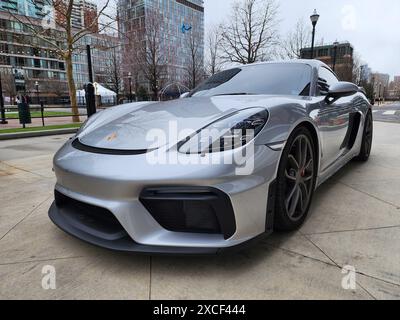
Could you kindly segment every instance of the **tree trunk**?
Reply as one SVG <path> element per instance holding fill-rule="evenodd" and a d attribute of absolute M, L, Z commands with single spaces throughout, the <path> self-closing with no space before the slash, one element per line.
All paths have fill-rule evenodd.
<path fill-rule="evenodd" d="M 71 104 L 72 115 L 73 113 L 72 119 L 74 123 L 80 122 L 79 112 L 77 104 L 76 89 L 75 82 L 73 76 L 73 68 L 72 55 L 73 54 L 69 53 L 65 55 L 66 68 L 66 72 L 68 85 Z"/>

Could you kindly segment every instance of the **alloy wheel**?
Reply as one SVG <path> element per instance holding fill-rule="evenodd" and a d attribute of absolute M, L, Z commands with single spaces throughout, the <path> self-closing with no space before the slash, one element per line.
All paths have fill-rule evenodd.
<path fill-rule="evenodd" d="M 371 114 L 368 114 L 366 121 L 365 128 L 365 148 L 366 156 L 369 156 L 371 152 L 372 147 L 373 133 L 373 123 Z"/>
<path fill-rule="evenodd" d="M 285 204 L 288 216 L 293 221 L 299 221 L 307 211 L 312 195 L 314 183 L 314 154 L 311 142 L 306 135 L 299 135 L 293 142 L 289 153 L 288 160 L 285 172 L 286 185 L 285 192 Z"/>

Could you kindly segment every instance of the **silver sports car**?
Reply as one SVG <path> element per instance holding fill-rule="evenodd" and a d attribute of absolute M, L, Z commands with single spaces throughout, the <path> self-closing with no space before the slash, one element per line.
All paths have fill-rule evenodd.
<path fill-rule="evenodd" d="M 362 88 L 347 82 L 340 82 L 330 68 L 319 61 L 297 60 L 288 62 L 263 63 L 237 67 L 214 75 L 181 99 L 167 102 L 141 102 L 122 105 L 97 113 L 86 122 L 78 133 L 59 150 L 54 159 L 54 168 L 57 179 L 54 202 L 49 211 L 50 219 L 64 231 L 89 243 L 110 249 L 133 252 L 176 254 L 210 254 L 241 247 L 275 230 L 288 231 L 299 228 L 306 219 L 315 189 L 351 160 L 365 161 L 369 159 L 373 136 L 373 123 L 371 106 Z"/>

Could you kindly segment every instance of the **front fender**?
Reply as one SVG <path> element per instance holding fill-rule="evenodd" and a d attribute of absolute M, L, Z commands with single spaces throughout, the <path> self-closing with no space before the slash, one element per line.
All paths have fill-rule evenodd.
<path fill-rule="evenodd" d="M 257 137 L 256 144 L 269 145 L 279 144 L 285 142 L 296 127 L 305 122 L 311 125 L 314 129 L 319 139 L 319 134 L 318 129 L 313 119 L 310 115 L 311 111 L 307 104 L 293 103 L 290 103 L 268 108 L 269 116 L 268 122 L 262 132 Z"/>

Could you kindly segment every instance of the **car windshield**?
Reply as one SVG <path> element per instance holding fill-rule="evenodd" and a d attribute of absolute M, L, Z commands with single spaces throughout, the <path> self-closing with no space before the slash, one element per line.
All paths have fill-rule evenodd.
<path fill-rule="evenodd" d="M 270 64 L 261 64 L 230 69 L 216 74 L 212 76 L 192 91 L 189 96 L 193 97 L 227 95 L 256 95 L 260 94 L 283 95 L 310 96 L 310 86 L 312 69 L 309 65 L 298 63 L 272 63 Z"/>

